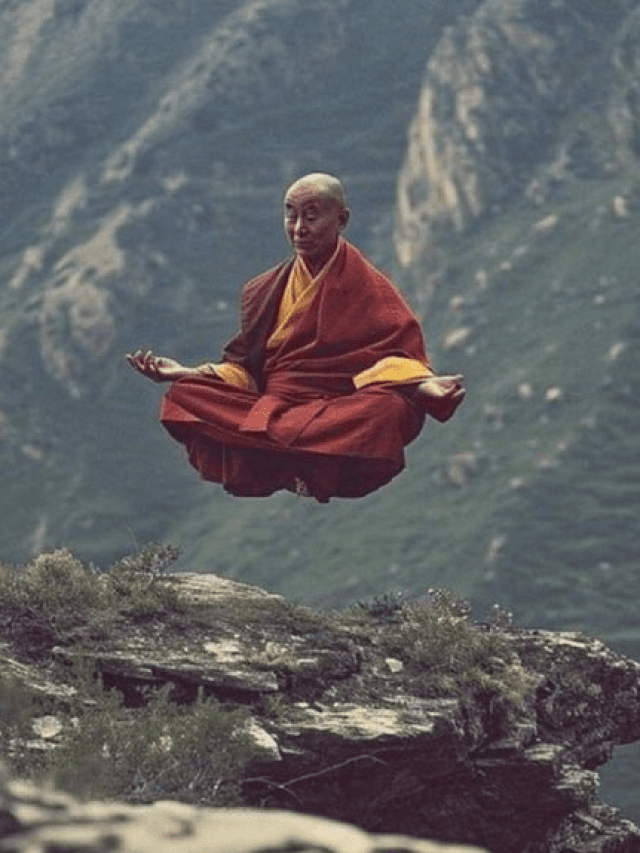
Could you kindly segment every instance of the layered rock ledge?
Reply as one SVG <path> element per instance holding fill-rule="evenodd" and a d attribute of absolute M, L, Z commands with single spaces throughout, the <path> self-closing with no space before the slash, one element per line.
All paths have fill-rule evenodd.
<path fill-rule="evenodd" d="M 640 739 L 640 663 L 615 654 L 603 642 L 580 634 L 522 630 L 496 625 L 473 625 L 462 604 L 446 596 L 400 607 L 383 600 L 339 614 L 325 614 L 292 605 L 279 596 L 211 575 L 182 573 L 155 582 L 169 584 L 182 602 L 181 619 L 135 621 L 98 640 L 55 645 L 36 663 L 14 663 L 7 647 L 1 669 L 58 699 L 69 687 L 61 676 L 70 662 L 89 661 L 102 674 L 105 685 L 119 688 L 134 713 L 150 690 L 169 684 L 176 702 L 188 703 L 207 695 L 229 710 L 245 709 L 244 725 L 256 748 L 238 782 L 244 806 L 268 809 L 269 826 L 289 826 L 290 816 L 276 815 L 284 810 L 351 824 L 366 832 L 480 846 L 496 853 L 582 851 L 639 851 L 640 831 L 615 810 L 597 801 L 597 768 L 607 761 L 616 745 Z M 4 850 L 108 849 L 94 841 L 82 848 L 56 841 L 48 820 L 27 827 L 11 803 L 26 803 L 19 789 L 12 789 L 3 814 Z M 198 816 L 205 833 L 216 834 L 215 823 L 244 825 L 241 815 Z M 354 835 L 351 849 L 413 849 L 399 842 L 379 843 Z M 295 836 L 295 849 L 342 849 Z M 63 723 L 43 735 L 51 748 L 66 737 Z M 38 847 L 18 844 L 20 833 L 54 840 Z M 182 849 L 216 850 L 199 837 Z M 118 849 L 146 850 L 130 841 L 125 831 Z M 155 813 L 145 807 L 139 820 L 153 822 Z M 268 849 L 294 849 L 288 845 L 265 844 Z M 310 822 L 311 838 L 320 824 Z"/>

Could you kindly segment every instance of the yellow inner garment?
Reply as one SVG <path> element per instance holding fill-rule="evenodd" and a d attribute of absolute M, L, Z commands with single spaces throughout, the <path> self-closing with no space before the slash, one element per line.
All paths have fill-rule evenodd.
<path fill-rule="evenodd" d="M 240 365 L 230 362 L 222 362 L 224 363 L 202 365 L 204 368 L 208 368 L 225 381 L 237 387 L 243 388 L 247 390 L 256 390 L 256 386 L 254 381 L 250 374 Z"/>
<path fill-rule="evenodd" d="M 340 241 L 334 253 L 315 278 L 312 277 L 300 256 L 296 257 L 281 299 L 275 328 L 267 342 L 267 347 L 271 348 L 284 341 L 291 332 L 296 320 L 309 306 L 318 288 L 336 257 L 340 247 Z M 230 384 L 249 390 L 256 390 L 255 382 L 248 372 L 241 366 L 230 362 L 217 363 L 219 364 L 207 363 L 200 366 L 203 373 L 212 372 Z"/>
<path fill-rule="evenodd" d="M 358 389 L 377 382 L 416 383 L 434 375 L 432 371 L 423 363 L 418 360 L 399 356 L 388 356 L 375 363 L 372 367 L 365 370 L 353 377 L 354 386 Z"/>
<path fill-rule="evenodd" d="M 275 328 L 267 342 L 267 347 L 272 349 L 288 337 L 298 316 L 308 308 L 337 253 L 337 251 L 314 278 L 310 273 L 300 256 L 296 257 L 286 286 L 282 296 Z"/>

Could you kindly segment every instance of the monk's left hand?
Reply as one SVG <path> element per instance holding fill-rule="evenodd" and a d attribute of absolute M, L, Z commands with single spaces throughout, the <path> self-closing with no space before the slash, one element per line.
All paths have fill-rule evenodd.
<path fill-rule="evenodd" d="M 465 398 L 464 377 L 460 374 L 449 376 L 432 376 L 418 384 L 418 389 L 426 398 L 425 404 L 428 413 L 438 421 L 444 422 L 450 419 Z"/>

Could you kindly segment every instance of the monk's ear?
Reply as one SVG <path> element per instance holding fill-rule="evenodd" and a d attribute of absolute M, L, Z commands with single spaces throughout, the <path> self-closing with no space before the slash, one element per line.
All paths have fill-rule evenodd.
<path fill-rule="evenodd" d="M 341 229 L 344 230 L 349 222 L 350 216 L 350 212 L 348 208 L 343 208 L 340 213 L 340 221 Z"/>

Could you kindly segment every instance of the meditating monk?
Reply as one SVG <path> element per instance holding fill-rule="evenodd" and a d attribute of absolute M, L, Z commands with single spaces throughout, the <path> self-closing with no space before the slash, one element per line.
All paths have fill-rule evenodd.
<path fill-rule="evenodd" d="M 156 382 L 172 382 L 161 403 L 160 420 L 169 433 L 186 447 L 190 461 L 204 479 L 221 483 L 226 491 L 236 496 L 269 496 L 281 488 L 326 502 L 332 497 L 362 497 L 387 483 L 404 468 L 404 447 L 418 436 L 427 413 L 441 422 L 450 419 L 465 395 L 461 376 L 435 376 L 428 359 L 418 319 L 396 287 L 342 236 L 350 215 L 341 181 L 325 174 L 309 174 L 288 187 L 284 201 L 284 228 L 295 255 L 246 284 L 241 295 L 241 331 L 225 346 L 222 361 L 190 367 L 141 349 L 126 358 L 137 371 Z"/>

